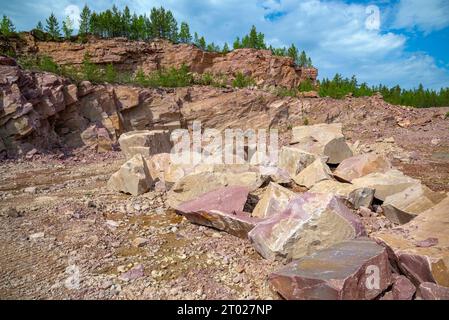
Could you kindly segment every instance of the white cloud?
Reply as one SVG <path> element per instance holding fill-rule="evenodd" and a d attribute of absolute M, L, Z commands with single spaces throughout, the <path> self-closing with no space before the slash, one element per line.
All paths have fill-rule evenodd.
<path fill-rule="evenodd" d="M 439 30 L 449 26 L 449 1 L 445 0 L 401 0 L 397 7 L 397 14 L 393 26 L 397 28 L 406 28 L 411 29 L 416 28 L 427 33 L 428 33 L 434 30 Z"/>
<path fill-rule="evenodd" d="M 67 6 L 64 11 L 65 15 L 69 17 L 72 20 L 74 29 L 78 29 L 79 28 L 80 18 L 80 9 L 77 5 L 73 5 L 73 4 Z"/>
<path fill-rule="evenodd" d="M 115 2 L 121 9 L 127 4 L 132 11 L 148 14 L 153 6 L 162 6 L 173 11 L 178 21 L 188 21 L 192 30 L 205 36 L 207 41 L 222 44 L 226 41 L 231 44 L 236 37 L 247 33 L 253 24 L 266 35 L 266 40 L 275 46 L 287 46 L 294 42 L 298 48 L 306 50 L 319 70 L 320 77 L 331 77 L 337 72 L 349 77 L 355 75 L 362 80 L 374 84 L 382 82 L 388 85 L 399 84 L 408 87 L 415 87 L 421 82 L 426 86 L 436 88 L 449 85 L 449 72 L 447 68 L 438 67 L 433 58 L 423 53 L 410 53 L 406 51 L 407 37 L 400 32 L 386 29 L 386 22 L 391 16 L 396 17 L 396 24 L 409 27 L 418 26 L 423 30 L 433 30 L 447 25 L 449 0 L 403 0 L 396 6 L 387 6 L 380 0 L 372 2 L 381 5 L 381 30 L 368 30 L 365 24 L 370 15 L 366 11 L 367 6 L 340 0 L 200 0 L 119 0 Z M 58 2 L 47 0 L 39 0 L 39 10 L 27 10 L 46 16 L 53 10 L 61 20 L 64 16 L 64 9 L 69 5 L 83 6 L 86 1 L 93 10 L 104 10 L 112 5 L 110 1 L 104 0 L 91 1 L 65 0 Z M 285 14 L 272 21 L 265 18 L 268 14 L 283 12 Z M 25 18 L 34 26 L 41 17 Z M 29 0 L 24 6 L 31 7 L 33 2 Z M 413 9 L 413 4 L 418 5 L 417 9 Z M 8 4 L 9 9 L 14 6 Z"/>

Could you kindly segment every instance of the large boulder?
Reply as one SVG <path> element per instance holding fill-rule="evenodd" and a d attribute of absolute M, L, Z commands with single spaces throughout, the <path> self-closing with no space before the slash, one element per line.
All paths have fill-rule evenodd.
<path fill-rule="evenodd" d="M 223 187 L 238 186 L 242 186 L 246 187 L 251 191 L 258 189 L 264 182 L 260 173 L 253 171 L 234 172 L 231 170 L 224 170 L 222 171 L 207 171 L 186 175 L 177 181 L 168 194 L 168 201 L 169 206 L 175 209 L 182 203 L 192 200 L 201 195 L 206 193 Z"/>
<path fill-rule="evenodd" d="M 270 275 L 270 282 L 283 297 L 290 300 L 372 300 L 388 288 L 391 282 L 391 271 L 387 252 L 385 248 L 368 239 L 357 239 L 339 243 L 329 248 L 321 250 L 311 255 L 292 262 L 288 265 Z"/>
<path fill-rule="evenodd" d="M 128 160 L 137 154 L 140 154 L 147 158 L 153 155 L 161 153 L 170 153 L 173 146 L 173 144 L 170 139 L 170 135 L 169 131 L 163 130 L 143 130 L 139 131 L 134 131 L 125 133 L 120 136 L 119 141 L 120 146 L 122 151 L 125 155 Z"/>
<path fill-rule="evenodd" d="M 419 185 L 415 185 L 399 193 L 387 197 L 382 206 L 384 214 L 391 222 L 398 224 L 403 224 L 407 223 L 421 213 L 431 208 L 443 200 L 447 195 L 444 193 L 434 192 L 424 185 L 420 184 Z"/>
<path fill-rule="evenodd" d="M 253 211 L 252 213 L 252 217 L 265 218 L 278 214 L 285 210 L 287 204 L 295 197 L 299 195 L 275 183 L 271 182 L 266 189 L 262 195 L 259 201 Z"/>
<path fill-rule="evenodd" d="M 393 283 L 390 291 L 387 292 L 382 296 L 381 300 L 412 300 L 416 292 L 416 288 L 410 280 L 406 277 L 402 275 L 393 274 Z"/>
<path fill-rule="evenodd" d="M 226 187 L 215 190 L 202 195 L 193 200 L 184 203 L 178 206 L 176 211 L 184 216 L 193 223 L 210 227 L 227 232 L 231 234 L 242 238 L 246 238 L 248 233 L 260 220 L 256 218 L 251 218 L 249 213 L 243 212 L 244 206 L 247 200 L 249 189 L 246 187 L 235 186 L 237 187 Z"/>
<path fill-rule="evenodd" d="M 117 172 L 112 175 L 107 184 L 109 189 L 116 191 L 127 193 L 136 196 L 148 192 L 151 188 L 153 184 L 153 180 L 151 176 L 145 160 L 142 155 L 138 154 L 131 159 L 126 162 Z"/>
<path fill-rule="evenodd" d="M 343 160 L 334 172 L 334 174 L 337 178 L 347 182 L 351 182 L 353 180 L 367 175 L 373 173 L 384 173 L 392 169 L 391 163 L 384 157 L 380 155 L 374 154 L 363 154 Z"/>
<path fill-rule="evenodd" d="M 272 260 L 282 260 L 287 261 L 309 255 L 317 251 L 331 246 L 341 241 L 353 239 L 366 233 L 360 220 L 344 205 L 343 201 L 330 194 L 322 194 L 304 193 L 293 199 L 282 213 L 272 216 L 260 223 L 249 233 L 249 237 L 255 248 L 264 258 Z"/>
<path fill-rule="evenodd" d="M 347 144 L 344 136 L 342 132 L 342 123 L 334 123 L 332 124 L 319 124 L 315 125 L 294 127 L 292 130 L 292 137 L 291 144 L 298 148 L 299 148 L 308 152 L 326 156 L 328 157 L 327 163 L 332 164 L 338 164 L 348 158 L 353 156 L 353 153 Z"/>
<path fill-rule="evenodd" d="M 297 185 L 303 186 L 309 189 L 319 182 L 326 180 L 333 180 L 332 172 L 323 159 L 319 158 L 312 163 L 308 166 L 297 175 L 293 179 Z"/>
<path fill-rule="evenodd" d="M 420 299 L 425 300 L 449 300 L 449 288 L 441 286 L 438 285 L 434 283 L 427 282 L 425 283 L 420 284 L 417 295 Z"/>
<path fill-rule="evenodd" d="M 384 202 L 387 197 L 403 191 L 408 188 L 414 186 L 421 185 L 420 181 L 405 175 L 400 171 L 394 169 L 388 171 L 384 173 L 372 173 L 363 177 L 355 179 L 352 182 L 354 186 L 360 187 L 365 187 L 370 188 L 375 190 L 375 198 Z"/>
<path fill-rule="evenodd" d="M 426 282 L 430 282 L 449 287 L 449 237 L 448 229 L 449 221 L 449 198 L 446 198 L 437 205 L 430 209 L 420 214 L 414 219 L 408 223 L 399 227 L 372 234 L 372 237 L 382 244 L 389 248 L 390 258 L 405 275 L 414 282 L 415 285 Z"/>
<path fill-rule="evenodd" d="M 356 209 L 363 207 L 370 207 L 373 201 L 374 197 L 375 190 L 370 188 L 364 187 L 360 187 L 345 183 L 341 183 L 337 181 L 333 180 L 324 180 L 314 185 L 309 191 L 313 193 L 329 193 L 343 198 L 350 202 L 354 207 Z"/>
<path fill-rule="evenodd" d="M 292 177 L 294 177 L 311 164 L 317 159 L 316 155 L 304 151 L 299 149 L 288 147 L 282 147 L 279 156 L 279 162 L 278 167 L 283 170 L 284 170 Z"/>

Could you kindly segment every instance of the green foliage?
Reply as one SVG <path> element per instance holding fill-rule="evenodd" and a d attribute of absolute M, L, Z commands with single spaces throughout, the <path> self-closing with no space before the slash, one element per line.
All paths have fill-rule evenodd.
<path fill-rule="evenodd" d="M 248 76 L 245 76 L 242 72 L 238 72 L 235 76 L 235 78 L 232 83 L 232 86 L 236 88 L 244 88 L 255 85 L 255 80 Z"/>
<path fill-rule="evenodd" d="M 186 22 L 182 22 L 180 27 L 179 40 L 182 43 L 191 43 L 192 41 L 192 37 L 190 33 L 190 29 L 188 24 Z"/>
<path fill-rule="evenodd" d="M 200 85 L 217 87 L 221 88 L 226 87 L 228 83 L 228 79 L 226 76 L 222 75 L 214 75 L 208 72 L 201 74 L 199 79 L 196 79 L 195 84 L 199 84 Z"/>
<path fill-rule="evenodd" d="M 307 80 L 301 82 L 298 89 L 299 89 L 300 92 L 307 92 L 311 91 L 316 90 L 316 89 L 312 82 L 308 79 L 305 79 Z"/>
<path fill-rule="evenodd" d="M 162 7 L 158 8 L 152 8 L 150 15 L 150 38 L 162 38 L 171 40 L 172 42 L 176 42 L 178 37 L 178 31 L 177 22 L 170 10 L 166 10 Z"/>
<path fill-rule="evenodd" d="M 415 89 L 403 89 L 398 86 L 390 88 L 382 85 L 370 87 L 365 83 L 360 84 L 359 85 L 354 75 L 351 79 L 347 78 L 343 78 L 340 74 L 336 74 L 332 80 L 327 79 L 323 79 L 320 84 L 319 91 L 319 95 L 323 97 L 327 96 L 330 97 L 340 99 L 351 93 L 354 97 L 371 96 L 377 92 L 381 93 L 385 101 L 397 105 L 403 105 L 421 108 L 434 107 L 449 106 L 449 88 L 443 88 L 438 92 L 429 89 L 425 90 L 422 85 Z"/>
<path fill-rule="evenodd" d="M 38 24 L 37 24 L 35 29 L 39 31 L 44 32 L 44 28 L 41 21 L 39 21 Z"/>
<path fill-rule="evenodd" d="M 303 124 L 304 125 L 306 126 L 309 125 L 309 120 L 307 117 L 305 119 L 304 117 Z"/>
<path fill-rule="evenodd" d="M 60 32 L 59 25 L 58 21 L 56 17 L 52 12 L 48 19 L 46 19 L 46 25 L 45 30 L 50 36 L 52 40 L 57 40 L 59 39 L 61 35 Z"/>
<path fill-rule="evenodd" d="M 15 28 L 10 18 L 5 15 L 3 15 L 2 19 L 0 22 L 0 34 L 7 37 L 15 33 Z"/>
<path fill-rule="evenodd" d="M 297 96 L 298 90 L 295 88 L 290 89 L 283 87 L 278 87 L 275 92 L 276 95 L 282 97 L 293 97 Z"/>
<path fill-rule="evenodd" d="M 79 34 L 80 38 L 84 41 L 86 36 L 91 30 L 90 21 L 91 23 L 91 17 L 92 15 L 91 11 L 87 5 L 85 5 L 80 15 L 80 19 Z"/>
<path fill-rule="evenodd" d="M 62 29 L 65 39 L 70 39 L 72 35 L 73 31 L 73 22 L 69 16 L 67 16 L 65 20 L 66 21 L 63 21 Z"/>
<path fill-rule="evenodd" d="M 83 77 L 84 80 L 87 80 L 94 83 L 99 83 L 103 82 L 102 72 L 101 71 L 99 67 L 95 64 L 91 62 L 90 57 L 88 53 L 87 52 L 84 56 L 82 64 L 81 70 Z"/>
<path fill-rule="evenodd" d="M 226 53 L 230 52 L 230 51 L 228 43 L 225 42 L 224 47 L 223 45 L 222 53 L 226 54 Z"/>
<path fill-rule="evenodd" d="M 114 67 L 112 63 L 110 64 L 108 64 L 105 70 L 105 81 L 109 83 L 114 83 L 118 82 L 118 74 Z"/>
<path fill-rule="evenodd" d="M 241 41 L 239 37 L 236 38 L 233 45 L 234 49 L 248 48 L 259 49 L 266 49 L 267 47 L 266 43 L 265 42 L 265 37 L 263 33 L 258 33 L 256 27 L 253 25 L 249 33 L 243 37 Z"/>
<path fill-rule="evenodd" d="M 445 115 L 445 119 L 449 119 L 449 113 L 448 111 Z"/>

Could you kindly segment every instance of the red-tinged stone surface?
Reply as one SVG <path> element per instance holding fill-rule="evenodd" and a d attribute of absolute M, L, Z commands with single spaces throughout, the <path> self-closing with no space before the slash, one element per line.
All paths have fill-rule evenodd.
<path fill-rule="evenodd" d="M 193 223 L 214 228 L 242 238 L 246 238 L 249 231 L 254 228 L 255 224 L 262 220 L 250 217 L 250 213 L 242 212 L 248 196 L 249 190 L 245 187 L 225 187 L 205 194 L 191 201 L 181 204 L 176 211 L 184 216 Z"/>
<path fill-rule="evenodd" d="M 294 261 L 282 269 L 271 274 L 269 278 L 272 285 L 279 294 L 286 299 L 291 300 L 370 300 L 375 298 L 391 285 L 392 277 L 386 249 L 366 238 L 342 242 L 331 247 Z"/>
<path fill-rule="evenodd" d="M 449 235 L 448 231 L 449 219 L 449 199 L 445 199 L 432 208 L 422 213 L 412 221 L 402 226 L 376 233 L 372 235 L 378 242 L 388 247 L 391 260 L 396 264 L 403 274 L 413 281 L 415 285 L 426 282 L 436 283 L 449 288 Z"/>
<path fill-rule="evenodd" d="M 392 168 L 390 161 L 384 157 L 380 155 L 372 154 L 362 154 L 344 160 L 337 168 L 334 173 L 335 176 L 341 180 L 350 182 L 354 179 L 359 178 L 372 173 L 379 172 L 384 173 Z"/>
<path fill-rule="evenodd" d="M 410 280 L 406 277 L 402 275 L 393 274 L 393 284 L 391 290 L 384 294 L 381 300 L 412 300 L 416 292 L 416 288 Z"/>
<path fill-rule="evenodd" d="M 304 193 L 291 200 L 284 211 L 261 222 L 249 233 L 249 237 L 255 248 L 264 258 L 272 260 L 283 260 L 288 261 L 309 255 L 319 250 L 327 248 L 342 241 L 353 239 L 360 236 L 365 235 L 365 230 L 359 218 L 355 215 L 344 205 L 343 201 L 331 194 L 324 194 Z"/>
<path fill-rule="evenodd" d="M 433 283 L 425 282 L 427 283 L 422 283 L 419 287 L 417 296 L 421 299 L 424 300 L 449 300 L 449 288 L 437 285 L 438 284 Z"/>

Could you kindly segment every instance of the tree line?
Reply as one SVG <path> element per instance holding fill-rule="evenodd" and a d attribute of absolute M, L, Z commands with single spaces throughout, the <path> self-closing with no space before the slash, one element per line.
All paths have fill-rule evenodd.
<path fill-rule="evenodd" d="M 385 101 L 395 105 L 405 105 L 420 108 L 449 106 L 449 87 L 442 88 L 438 91 L 429 89 L 425 89 L 421 83 L 417 88 L 411 89 L 406 89 L 402 88 L 398 85 L 391 88 L 384 85 L 370 86 L 366 83 L 359 83 L 355 76 L 351 78 L 343 78 L 340 74 L 336 74 L 333 79 L 324 79 L 319 82 L 318 92 L 321 97 L 330 97 L 340 99 L 350 94 L 356 97 L 371 96 L 378 92 L 381 93 Z"/>
<path fill-rule="evenodd" d="M 150 40 L 156 38 L 164 38 L 176 43 L 187 43 L 195 45 L 203 50 L 228 53 L 231 49 L 227 43 L 222 47 L 214 43 L 207 43 L 204 37 L 195 32 L 192 37 L 188 22 L 182 22 L 178 28 L 178 23 L 170 10 L 166 10 L 162 7 L 152 9 L 149 16 L 131 13 L 127 6 L 122 12 L 115 6 L 103 12 L 94 12 L 86 5 L 81 12 L 78 36 L 83 42 L 90 33 L 102 38 L 118 37 L 124 37 L 134 40 Z M 320 80 L 318 88 L 307 82 L 302 83 L 298 90 L 302 91 L 317 90 L 320 96 L 325 97 L 342 98 L 349 94 L 357 97 L 370 96 L 377 92 L 381 93 L 386 101 L 393 104 L 406 105 L 416 107 L 430 107 L 449 106 L 449 88 L 443 88 L 438 91 L 426 89 L 421 85 L 415 89 L 404 89 L 399 86 L 389 88 L 383 85 L 369 87 L 366 83 L 359 83 L 355 77 L 350 78 L 344 78 L 337 73 L 334 78 Z M 274 55 L 291 57 L 298 66 L 307 67 L 312 66 L 312 61 L 304 51 L 300 52 L 293 43 L 289 48 L 275 48 L 265 42 L 265 35 L 252 26 L 248 34 L 241 38 L 237 37 L 233 44 L 233 49 L 248 48 L 270 50 Z M 62 23 L 62 29 L 56 17 L 53 13 L 45 20 L 45 27 L 40 21 L 34 31 L 45 33 L 53 40 L 59 40 L 62 36 L 66 39 L 71 39 L 74 31 L 74 22 L 68 16 Z M 9 36 L 16 32 L 14 25 L 9 17 L 3 15 L 0 24 L 0 35 Z"/>

